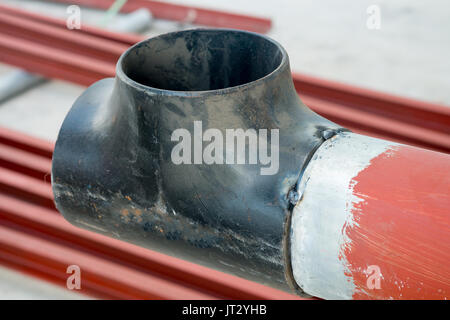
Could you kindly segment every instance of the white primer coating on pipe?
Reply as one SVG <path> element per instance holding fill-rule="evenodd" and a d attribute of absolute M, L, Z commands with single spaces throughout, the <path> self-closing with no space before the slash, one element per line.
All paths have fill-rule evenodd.
<path fill-rule="evenodd" d="M 344 257 L 340 256 L 341 250 L 351 240 L 346 237 L 345 228 L 356 223 L 353 219 L 352 211 L 354 204 L 364 200 L 352 194 L 354 185 L 353 179 L 361 171 L 370 165 L 371 160 L 379 155 L 396 146 L 396 143 L 347 132 L 336 135 L 323 143 L 316 152 L 307 167 L 298 188 L 302 197 L 293 210 L 291 224 L 291 260 L 295 281 L 307 294 L 326 299 L 352 299 L 355 289 L 352 277 L 348 275 L 347 264 Z"/>

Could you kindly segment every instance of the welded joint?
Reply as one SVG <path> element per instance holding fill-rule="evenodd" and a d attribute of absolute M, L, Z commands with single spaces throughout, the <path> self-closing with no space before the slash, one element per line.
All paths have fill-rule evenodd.
<path fill-rule="evenodd" d="M 299 201 L 300 201 L 304 191 L 299 189 L 300 181 L 301 181 L 306 168 L 316 152 L 324 142 L 338 135 L 339 131 L 331 129 L 326 129 L 321 132 L 322 141 L 318 145 L 317 147 L 313 149 L 304 164 L 296 183 L 293 187 L 288 193 L 287 198 L 289 202 L 292 206 L 296 206 Z"/>

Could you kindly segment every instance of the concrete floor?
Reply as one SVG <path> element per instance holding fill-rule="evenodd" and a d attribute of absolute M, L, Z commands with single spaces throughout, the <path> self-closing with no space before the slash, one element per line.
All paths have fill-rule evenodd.
<path fill-rule="evenodd" d="M 269 0 L 249 1 L 231 0 L 216 2 L 205 0 L 184 0 L 175 2 L 264 16 L 272 18 L 274 26 L 269 35 L 281 43 L 289 53 L 292 70 L 363 87 L 442 104 L 450 105 L 450 2 L 443 0 L 424 1 L 414 0 L 399 0 L 395 1 L 381 0 L 324 0 L 320 1 L 306 0 Z M 28 133 L 49 140 L 56 140 L 60 125 L 73 102 L 83 91 L 83 87 L 60 81 L 50 81 L 0 105 L 0 125 Z M 22 275 L 4 268 L 0 268 L 0 299 L 54 299 L 78 298 L 77 294 Z M 1 0 L 4 3 L 59 17 L 66 17 L 66 6 L 27 0 Z M 373 4 L 378 5 L 381 11 L 381 25 L 379 30 L 369 30 L 366 25 L 367 17 L 366 9 Z M 176 23 L 157 21 L 146 35 L 150 36 L 175 30 L 181 26 Z M 82 9 L 82 23 L 97 24 L 101 16 L 94 10 Z M 14 69 L 0 64 L 0 76 Z"/>

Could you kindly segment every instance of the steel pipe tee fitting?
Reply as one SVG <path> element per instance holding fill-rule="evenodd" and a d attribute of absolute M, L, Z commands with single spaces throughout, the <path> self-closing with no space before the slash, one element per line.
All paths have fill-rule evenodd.
<path fill-rule="evenodd" d="M 57 209 L 74 225 L 284 290 L 304 291 L 325 298 L 351 298 L 355 287 L 347 261 L 339 258 L 347 215 L 351 178 L 375 158 L 396 144 L 353 134 L 313 112 L 301 102 L 293 85 L 287 52 L 277 43 L 264 36 L 243 31 L 198 29 L 167 34 L 141 42 L 127 50 L 118 61 L 115 79 L 102 80 L 89 87 L 74 104 L 61 128 L 53 156 L 52 183 Z M 291 216 L 294 212 L 296 227 L 291 229 Z M 333 162 L 334 151 L 338 153 L 339 162 Z M 331 211 L 318 210 L 319 203 Z"/>

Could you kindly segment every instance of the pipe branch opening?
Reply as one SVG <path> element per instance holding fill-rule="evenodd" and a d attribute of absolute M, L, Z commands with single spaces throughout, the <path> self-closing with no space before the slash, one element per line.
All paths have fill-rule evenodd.
<path fill-rule="evenodd" d="M 280 67 L 284 60 L 285 54 L 284 49 L 275 42 L 257 34 L 234 30 L 208 30 L 196 29 L 166 34 L 140 43 L 131 48 L 126 52 L 119 65 L 127 77 L 142 85 L 158 89 L 177 91 L 202 91 L 215 90 L 244 85 L 262 78 L 272 73 Z"/>

